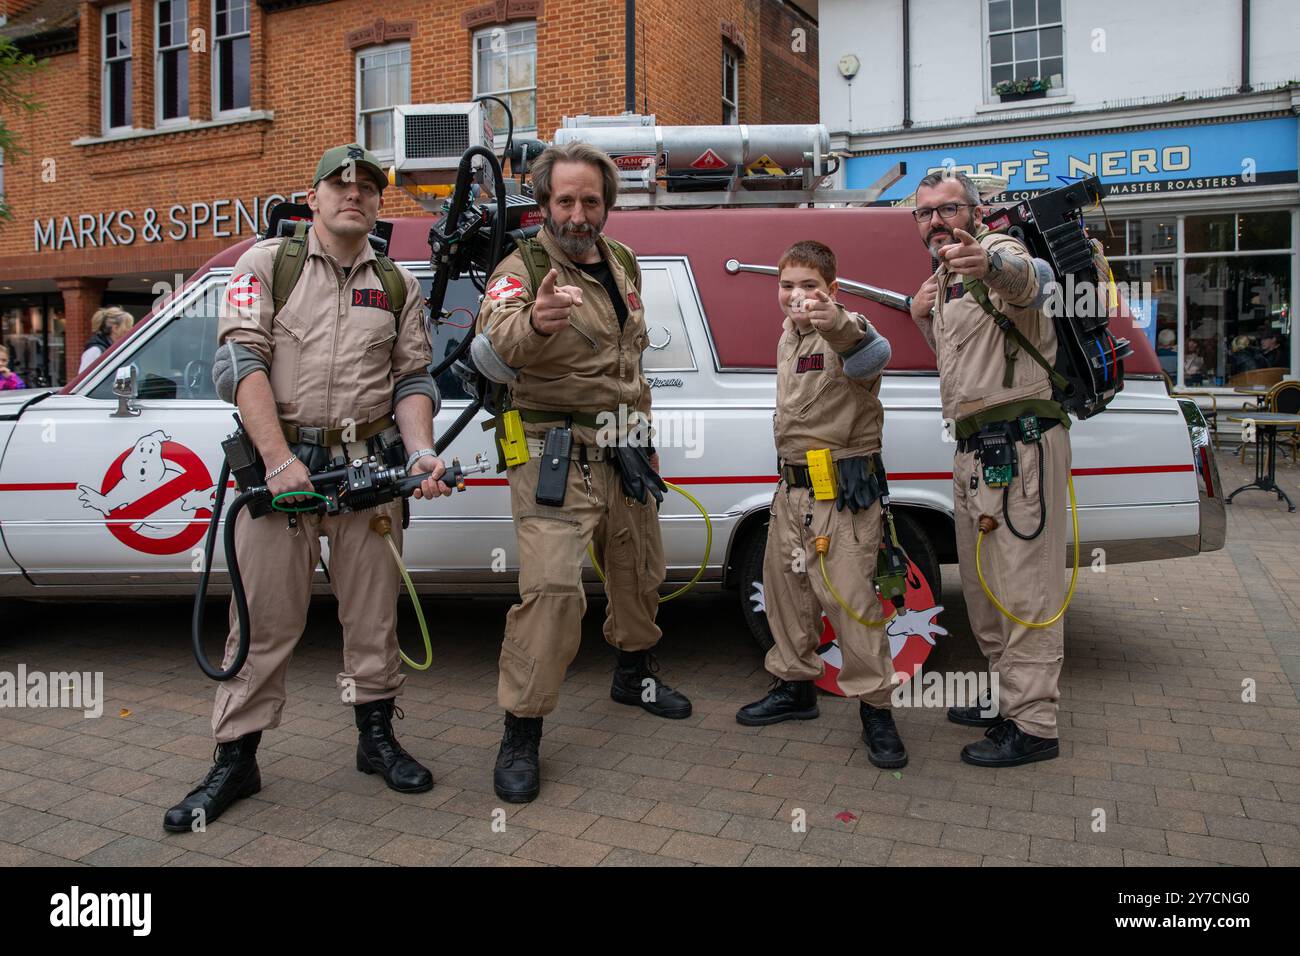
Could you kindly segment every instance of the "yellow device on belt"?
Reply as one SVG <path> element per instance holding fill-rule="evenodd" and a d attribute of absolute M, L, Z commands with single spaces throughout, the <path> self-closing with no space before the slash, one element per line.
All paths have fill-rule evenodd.
<path fill-rule="evenodd" d="M 818 449 L 807 452 L 808 471 L 814 494 L 815 500 L 834 500 L 836 496 L 836 473 L 830 449 Z"/>
<path fill-rule="evenodd" d="M 515 408 L 505 412 L 502 418 L 504 427 L 504 435 L 498 436 L 506 464 L 509 468 L 521 465 L 530 460 L 530 454 L 519 411 Z"/>

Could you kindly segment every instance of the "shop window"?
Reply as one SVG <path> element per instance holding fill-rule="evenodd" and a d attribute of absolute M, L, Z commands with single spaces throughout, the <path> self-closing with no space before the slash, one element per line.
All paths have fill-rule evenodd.
<path fill-rule="evenodd" d="M 1063 87 L 1063 47 L 1062 0 L 989 0 L 987 7 L 988 19 L 988 47 L 991 89 L 1003 96 L 1014 93 L 1025 95 L 1043 95 L 1047 88 Z M 1042 89 L 1034 89 L 1028 84 L 1037 79 L 1043 83 Z"/>
<path fill-rule="evenodd" d="M 410 103 L 410 43 L 396 43 L 362 51 L 357 54 L 357 141 L 383 160 L 393 159 L 393 106 Z"/>
<path fill-rule="evenodd" d="M 188 17 L 187 0 L 157 0 L 155 18 L 157 28 L 155 69 L 157 125 L 187 120 L 189 110 Z"/>
<path fill-rule="evenodd" d="M 1290 371 L 1290 255 L 1189 256 L 1185 265 L 1186 286 L 1186 337 L 1189 351 L 1193 349 L 1203 358 L 1204 370 L 1199 384 L 1225 386 L 1255 383 L 1260 376 L 1252 374 L 1269 368 L 1277 378 Z"/>
<path fill-rule="evenodd" d="M 473 83 L 474 97 L 485 94 L 494 95 L 509 103 L 514 120 L 514 132 L 536 132 L 536 66 L 537 52 L 536 23 L 529 22 L 484 29 L 474 34 Z M 495 102 L 485 101 L 486 110 L 494 131 L 503 139 L 508 126 L 504 110 Z"/>
<path fill-rule="evenodd" d="M 722 62 L 722 121 L 724 125 L 739 125 L 739 52 L 729 44 L 724 43 Z"/>
<path fill-rule="evenodd" d="M 213 13 L 214 31 L 213 94 L 214 110 L 217 115 L 246 110 L 250 107 L 250 49 L 249 0 L 214 0 Z"/>
<path fill-rule="evenodd" d="M 131 4 L 105 7 L 101 12 L 101 90 L 102 126 L 104 134 L 132 128 L 132 61 L 131 38 Z"/>
<path fill-rule="evenodd" d="M 1124 292 L 1127 303 L 1138 330 L 1146 335 L 1156 351 L 1161 368 L 1174 382 L 1178 382 L 1178 323 L 1179 297 L 1177 259 L 1162 259 L 1110 260 L 1115 281 Z"/>

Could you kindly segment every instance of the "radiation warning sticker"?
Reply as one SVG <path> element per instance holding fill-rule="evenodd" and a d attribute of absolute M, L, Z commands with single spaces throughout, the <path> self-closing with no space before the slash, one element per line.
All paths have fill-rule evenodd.
<path fill-rule="evenodd" d="M 246 273 L 234 277 L 230 280 L 226 293 L 226 301 L 233 307 L 249 309 L 259 301 L 261 293 L 260 282 L 256 275 L 252 273 Z"/>
<path fill-rule="evenodd" d="M 729 164 L 724 161 L 710 148 L 689 164 L 691 168 L 706 170 L 712 170 L 728 168 Z"/>
<path fill-rule="evenodd" d="M 84 508 L 97 511 L 105 517 L 108 531 L 124 545 L 139 552 L 156 555 L 176 554 L 190 549 L 201 540 L 207 529 L 216 488 L 210 474 L 199 456 L 189 448 L 174 441 L 160 429 L 140 438 L 111 462 L 98 488 L 84 484 L 78 485 L 79 498 Z"/>
<path fill-rule="evenodd" d="M 523 284 L 519 279 L 513 276 L 503 276 L 489 287 L 487 294 L 492 300 L 498 300 L 514 298 L 522 294 L 523 290 Z"/>

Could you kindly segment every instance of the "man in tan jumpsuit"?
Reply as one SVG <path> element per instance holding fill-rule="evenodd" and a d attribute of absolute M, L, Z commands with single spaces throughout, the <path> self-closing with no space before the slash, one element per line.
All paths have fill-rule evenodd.
<path fill-rule="evenodd" d="M 1057 341 L 1052 319 L 1040 309 L 1040 281 L 1027 248 L 1014 238 L 989 232 L 983 225 L 978 189 L 962 174 L 932 173 L 921 180 L 916 193 L 916 215 L 921 238 L 941 264 L 913 298 L 912 316 L 937 357 L 944 424 L 958 441 L 954 465 L 954 515 L 961 578 L 971 626 L 994 675 L 995 700 L 948 710 L 950 721 L 988 728 L 984 739 L 963 748 L 962 760 L 978 766 L 1004 767 L 1057 757 L 1059 750 L 1057 726 L 1058 681 L 1063 659 L 1063 619 L 1043 628 L 1028 628 L 1007 618 L 989 601 L 977 573 L 975 551 L 982 515 L 998 525 L 983 537 L 980 562 L 988 587 L 1013 614 L 1029 622 L 1044 622 L 1062 607 L 1065 589 L 1066 483 L 1070 468 L 1069 416 L 1052 397 L 1052 386 L 1044 369 L 1011 341 L 965 286 L 971 278 L 985 282 L 992 305 L 1006 315 L 1049 363 L 1055 360 Z M 988 487 L 982 456 L 987 435 L 1014 444 L 1019 469 L 1008 488 Z"/>
<path fill-rule="evenodd" d="M 751 726 L 818 717 L 815 682 L 825 669 L 818 650 L 823 610 L 835 628 L 844 662 L 837 679 L 845 695 L 859 697 L 863 736 L 873 766 L 901 769 L 908 759 L 889 707 L 894 673 L 881 607 L 872 580 L 882 536 L 881 485 L 884 475 L 880 453 L 884 411 L 878 397 L 881 374 L 890 357 L 889 343 L 859 314 L 849 312 L 832 299 L 838 290 L 835 253 L 821 242 L 805 241 L 794 244 L 778 261 L 779 302 L 786 317 L 778 347 L 775 434 L 781 477 L 772 505 L 763 568 L 764 603 L 774 642 L 764 664 L 775 680 L 767 696 L 738 710 L 737 722 Z M 836 495 L 816 498 L 809 472 L 809 451 L 827 449 L 836 465 Z M 829 538 L 829 548 L 819 561 L 817 539 Z"/>
<path fill-rule="evenodd" d="M 306 199 L 315 216 L 307 232 L 304 268 L 278 315 L 273 304 L 273 262 L 282 238 L 256 242 L 237 262 L 219 314 L 218 350 L 212 373 L 221 397 L 237 401 L 243 425 L 265 464 L 268 490 L 274 495 L 313 490 L 308 475 L 338 456 L 363 457 L 399 438 L 411 454 L 406 470 L 431 475 L 414 494 L 422 498 L 451 492 L 440 480 L 444 466 L 431 452 L 435 389 L 427 367 L 432 357 L 423 322 L 423 299 L 417 279 L 401 270 L 407 296 L 399 317 L 393 313 L 368 236 L 378 216 L 387 179 L 374 155 L 354 144 L 325 151 Z M 270 514 L 256 519 L 245 508 L 237 517 L 236 543 L 249 609 L 251 640 L 247 662 L 234 678 L 218 686 L 213 716 L 217 763 L 199 785 L 165 815 L 164 828 L 180 832 L 217 818 L 233 801 L 261 789 L 255 753 L 263 731 L 280 725 L 288 665 L 305 623 L 322 535 L 329 540 L 331 584 L 337 597 L 344 639 L 344 666 L 337 679 L 344 701 L 353 704 L 359 733 L 357 769 L 381 774 L 390 787 L 406 793 L 429 790 L 432 775 L 398 745 L 390 723 L 402 685 L 395 628 L 398 572 L 386 542 L 370 525 L 376 515 L 387 515 L 395 542 L 401 547 L 402 505 L 400 500 L 373 509 L 330 516 Z M 239 633 L 233 601 L 225 666 L 234 658 Z M 294 496 L 283 500 L 291 507 L 310 499 Z"/>
<path fill-rule="evenodd" d="M 535 287 L 520 250 L 505 259 L 489 280 L 477 325 L 501 360 L 518 372 L 510 387 L 510 405 L 520 414 L 528 440 L 530 460 L 507 471 L 519 550 L 521 602 L 508 612 L 500 660 L 498 701 L 506 712 L 503 738 L 494 773 L 494 790 L 504 801 L 528 802 L 539 793 L 539 746 L 543 717 L 554 709 L 565 673 L 579 646 L 581 621 L 586 605 L 580 571 L 590 542 L 605 573 L 608 604 L 603 635 L 618 650 L 611 697 L 663 717 L 684 718 L 691 713 L 690 700 L 657 679 L 649 652 L 662 636 L 654 620 L 665 569 L 656 498 L 649 479 L 633 490 L 614 465 L 615 444 L 633 444 L 650 419 L 650 389 L 640 365 L 648 339 L 636 273 L 630 275 L 601 232 L 617 194 L 618 173 L 609 157 L 585 143 L 549 147 L 530 167 L 535 196 L 547 218 L 537 237 L 549 268 Z M 562 505 L 538 503 L 537 492 L 541 468 L 567 470 Z M 549 429 L 572 424 L 570 461 L 540 454 Z M 657 473 L 657 455 L 649 448 L 648 465 Z"/>

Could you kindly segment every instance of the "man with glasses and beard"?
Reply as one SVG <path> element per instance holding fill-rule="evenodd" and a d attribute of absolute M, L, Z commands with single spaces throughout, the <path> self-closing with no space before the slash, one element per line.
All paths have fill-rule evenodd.
<path fill-rule="evenodd" d="M 958 441 L 954 463 L 954 516 L 961 581 L 972 629 L 994 675 L 997 698 L 949 709 L 948 718 L 955 723 L 986 728 L 985 738 L 962 749 L 962 761 L 984 767 L 1006 767 L 1058 757 L 1058 680 L 1063 658 L 1063 619 L 1045 627 L 1026 627 L 1007 618 L 989 601 L 977 573 L 975 551 L 982 515 L 1006 525 L 984 536 L 980 564 L 993 594 L 1014 596 L 1016 614 L 1033 623 L 1047 619 L 1062 606 L 1065 588 L 1066 484 L 1071 462 L 1068 413 L 1055 401 L 1048 374 L 997 323 L 976 297 L 973 279 L 983 283 L 991 306 L 1005 315 L 1050 364 L 1055 362 L 1057 342 L 1053 321 L 1040 309 L 1045 297 L 1030 253 L 1016 238 L 990 232 L 983 224 L 978 188 L 963 173 L 943 171 L 925 176 L 917 186 L 915 215 L 921 240 L 940 264 L 914 296 L 910 314 L 936 356 L 944 425 Z M 1005 488 L 1005 476 L 985 469 L 982 454 L 1013 443 L 1020 467 Z"/>
<path fill-rule="evenodd" d="M 498 701 L 506 712 L 504 734 L 494 773 L 494 792 L 508 802 L 529 802 L 539 794 L 539 748 L 543 717 L 554 709 L 567 668 L 577 653 L 586 603 L 581 577 L 585 551 L 591 543 L 606 577 L 607 610 L 603 636 L 618 651 L 610 697 L 664 718 L 685 718 L 691 714 L 691 701 L 659 680 L 650 652 L 662 635 L 654 620 L 666 567 L 657 512 L 664 488 L 658 476 L 658 457 L 648 441 L 651 395 L 640 361 L 648 340 L 634 254 L 601 234 L 618 189 L 618 169 L 606 154 L 583 142 L 548 147 L 530 166 L 534 196 L 547 217 L 539 235 L 506 258 L 491 276 L 476 325 L 503 364 L 511 368 L 508 407 L 520 414 L 529 458 L 509 467 L 508 476 L 519 554 L 519 603 L 508 612 L 499 665 Z"/>

